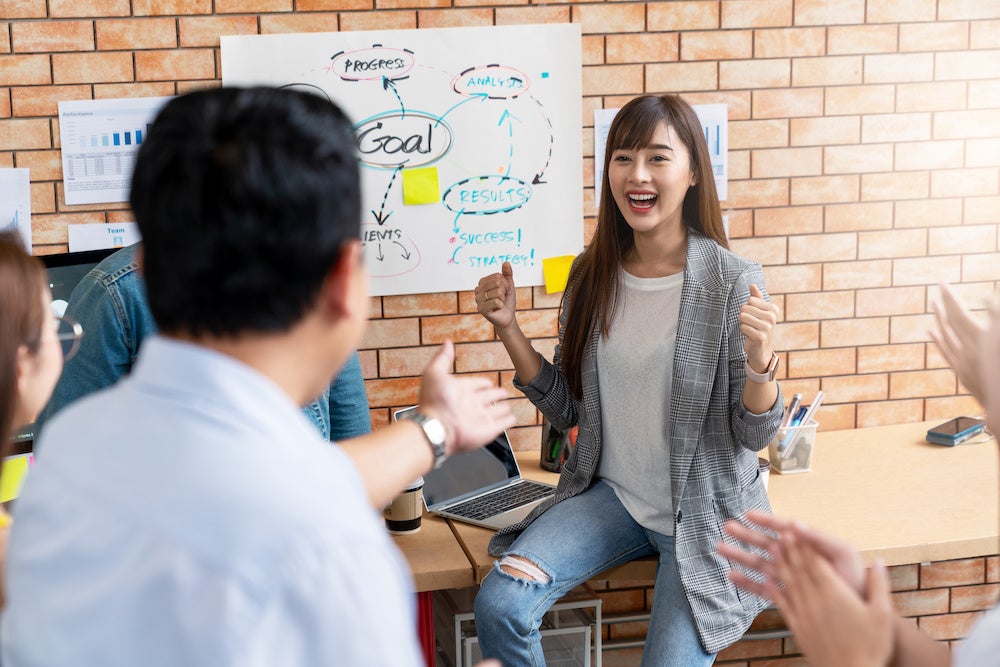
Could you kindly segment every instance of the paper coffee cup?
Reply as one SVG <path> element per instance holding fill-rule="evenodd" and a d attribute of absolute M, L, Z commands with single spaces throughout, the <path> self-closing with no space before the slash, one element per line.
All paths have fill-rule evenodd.
<path fill-rule="evenodd" d="M 423 510 L 423 500 L 422 496 L 423 478 L 412 484 L 398 496 L 383 510 L 383 514 L 387 528 L 391 534 L 406 534 L 418 531 L 420 527 Z"/>

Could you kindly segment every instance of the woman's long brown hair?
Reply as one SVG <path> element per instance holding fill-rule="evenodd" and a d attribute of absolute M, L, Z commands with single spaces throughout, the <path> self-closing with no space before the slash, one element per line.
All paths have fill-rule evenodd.
<path fill-rule="evenodd" d="M 633 234 L 612 196 L 608 178 L 610 161 L 615 149 L 637 150 L 647 146 L 655 130 L 664 122 L 671 127 L 687 149 L 696 182 L 687 192 L 682 205 L 682 218 L 688 229 L 711 238 L 724 248 L 728 248 L 710 159 L 702 125 L 693 109 L 679 95 L 640 96 L 628 102 L 617 114 L 611 125 L 607 139 L 598 220 L 594 237 L 577 262 L 568 282 L 569 306 L 561 343 L 561 366 L 572 393 L 578 399 L 582 398 L 581 366 L 584 354 L 594 328 L 599 323 L 602 336 L 608 333 L 618 296 L 618 270 L 621 260 L 633 245 Z"/>
<path fill-rule="evenodd" d="M 46 276 L 44 267 L 38 259 L 26 253 L 21 244 L 19 235 L 4 232 L 0 236 L 0 446 L 5 454 L 14 426 L 14 414 L 18 400 L 17 366 L 18 352 L 23 344 L 31 354 L 37 353 L 40 343 L 40 334 L 44 319 L 42 295 L 46 285 Z"/>

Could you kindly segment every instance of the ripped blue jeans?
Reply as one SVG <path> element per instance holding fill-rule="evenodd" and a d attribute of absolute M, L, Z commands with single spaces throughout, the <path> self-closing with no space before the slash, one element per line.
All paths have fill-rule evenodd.
<path fill-rule="evenodd" d="M 641 557 L 659 554 L 651 616 L 642 662 L 643 666 L 695 667 L 712 665 L 715 656 L 704 651 L 698 637 L 689 605 L 681 587 L 674 554 L 673 538 L 649 531 L 635 522 L 606 483 L 599 481 L 583 493 L 561 502 L 546 511 L 521 534 L 504 556 L 515 556 L 533 563 L 549 581 L 530 581 L 522 574 L 516 577 L 500 569 L 499 562 L 484 580 L 475 601 L 475 616 L 477 635 L 485 658 L 498 658 L 505 667 L 545 666 L 539 629 L 544 612 L 567 592 L 609 568 Z"/>

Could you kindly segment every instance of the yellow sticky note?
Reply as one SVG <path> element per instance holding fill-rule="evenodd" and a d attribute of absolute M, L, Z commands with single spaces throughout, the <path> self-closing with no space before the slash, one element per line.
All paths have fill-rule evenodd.
<path fill-rule="evenodd" d="M 2 466 L 2 472 L 0 472 L 0 502 L 6 502 L 15 498 L 19 495 L 22 483 L 28 471 L 30 454 L 25 454 L 19 456 L 11 457 L 4 460 Z"/>
<path fill-rule="evenodd" d="M 564 290 L 566 286 L 571 266 L 575 258 L 574 254 L 547 258 L 542 259 L 544 279 L 547 293 L 559 292 Z"/>
<path fill-rule="evenodd" d="M 440 201 L 440 194 L 438 182 L 438 172 L 436 167 L 424 167 L 426 168 L 406 169 L 402 170 L 402 177 L 404 204 L 408 205 L 419 204 L 428 204 Z"/>

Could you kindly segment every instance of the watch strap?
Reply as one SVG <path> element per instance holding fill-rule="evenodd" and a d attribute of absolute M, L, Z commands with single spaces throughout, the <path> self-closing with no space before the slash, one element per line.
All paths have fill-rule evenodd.
<path fill-rule="evenodd" d="M 772 357 L 767 368 L 763 373 L 759 373 L 752 368 L 748 361 L 745 361 L 745 371 L 748 378 L 752 381 L 758 383 L 768 383 L 773 381 L 776 375 L 780 359 L 776 353 L 772 352 Z"/>

